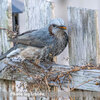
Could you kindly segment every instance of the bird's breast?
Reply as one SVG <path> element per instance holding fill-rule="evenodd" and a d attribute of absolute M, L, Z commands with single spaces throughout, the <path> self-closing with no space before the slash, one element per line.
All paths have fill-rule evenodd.
<path fill-rule="evenodd" d="M 55 56 L 56 56 L 60 54 L 61 52 L 62 54 L 62 52 L 65 48 L 67 44 L 68 40 L 67 38 L 68 38 L 66 34 L 65 36 L 63 36 L 59 38 L 57 38 L 52 46 L 52 50 L 51 51 L 54 57 Z"/>

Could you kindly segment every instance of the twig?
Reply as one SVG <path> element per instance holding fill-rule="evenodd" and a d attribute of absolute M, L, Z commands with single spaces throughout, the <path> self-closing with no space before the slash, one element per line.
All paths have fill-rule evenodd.
<path fill-rule="evenodd" d="M 8 29 L 0 27 L 0 30 L 4 30 L 8 32 L 9 35 L 8 36 L 9 38 L 13 38 L 17 36 L 17 32 L 12 31 Z M 10 33 L 11 33 L 11 34 L 10 35 Z"/>
<path fill-rule="evenodd" d="M 71 88 L 70 91 L 72 91 L 81 86 L 91 81 L 95 80 L 97 79 L 92 79 L 87 81 L 86 81 L 80 84 L 74 88 Z"/>
<path fill-rule="evenodd" d="M 0 27 L 0 30 L 5 30 L 9 32 L 7 33 L 15 33 L 15 32 L 5 28 Z"/>

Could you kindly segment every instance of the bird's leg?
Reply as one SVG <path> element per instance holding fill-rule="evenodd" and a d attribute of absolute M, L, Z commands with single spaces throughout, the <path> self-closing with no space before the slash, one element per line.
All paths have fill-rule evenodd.
<path fill-rule="evenodd" d="M 45 70 L 47 69 L 42 65 L 41 66 L 40 61 L 35 61 L 31 60 L 30 63 L 31 63 L 35 66 L 39 68 L 41 68 Z"/>
<path fill-rule="evenodd" d="M 53 61 L 48 60 L 50 59 L 46 59 L 44 62 L 44 60 L 39 63 L 43 66 L 48 70 L 51 70 L 52 66 L 56 63 Z"/>
<path fill-rule="evenodd" d="M 41 63 L 41 61 L 39 59 L 37 59 L 33 61 L 33 60 L 29 60 L 30 63 L 31 63 L 38 68 L 39 68 L 39 69 L 42 68 L 46 73 L 51 67 L 50 68 L 49 67 L 47 67 L 47 63 L 46 63 L 43 61 L 44 63 Z M 45 63 L 45 64 L 44 64 Z"/>

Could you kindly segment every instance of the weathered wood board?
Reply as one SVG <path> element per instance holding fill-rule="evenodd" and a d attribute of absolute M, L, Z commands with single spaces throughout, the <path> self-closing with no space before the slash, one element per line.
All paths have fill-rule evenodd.
<path fill-rule="evenodd" d="M 12 15 L 11 4 L 11 0 L 2 0 L 4 1 L 0 0 L 0 28 L 4 28 L 11 30 L 12 28 Z M 0 29 L 0 55 L 8 50 L 11 46 L 11 45 L 8 41 L 8 36 L 7 31 L 2 30 Z"/>
<path fill-rule="evenodd" d="M 72 87 L 77 89 L 84 90 L 95 91 L 99 91 L 100 93 L 100 70 L 83 70 L 76 72 L 72 74 L 72 82 L 71 83 Z"/>
<path fill-rule="evenodd" d="M 68 10 L 68 26 L 69 42 L 69 56 L 70 60 L 69 58 L 70 65 L 80 65 L 80 66 L 88 64 L 97 64 L 97 56 L 98 58 L 97 51 L 98 47 L 97 46 L 97 25 L 96 18 L 97 20 L 96 15 L 97 17 L 96 12 L 97 11 L 87 9 L 83 9 L 79 8 L 69 7 Z"/>
<path fill-rule="evenodd" d="M 72 91 L 70 94 L 71 99 L 72 97 L 72 100 L 100 100 L 100 92 L 86 91 L 78 90 L 74 90 L 76 91 Z"/>
<path fill-rule="evenodd" d="M 12 15 L 11 4 L 11 0 L 0 0 L 0 28 L 5 28 L 11 30 L 12 30 Z M 15 96 L 11 96 L 10 98 L 9 93 L 14 92 L 15 92 L 15 82 L 13 81 L 11 81 L 0 79 L 0 100 L 16 100 L 16 97 Z M 0 56 L 3 52 L 4 53 L 11 47 L 11 43 L 9 42 L 8 41 L 8 35 L 7 31 L 1 30 L 0 31 Z M 0 69 L 2 66 L 1 64 Z"/>
<path fill-rule="evenodd" d="M 14 80 L 18 81 L 31 82 L 35 84 L 36 80 L 34 76 L 34 75 L 38 76 L 37 75 L 39 76 L 40 74 L 40 77 L 44 73 L 41 73 L 41 69 L 36 67 L 37 66 L 34 66 L 30 63 L 29 65 L 31 66 L 26 66 L 28 67 L 24 69 L 24 67 L 8 60 L 5 61 L 9 64 L 8 65 L 4 64 L 3 65 L 4 61 L 0 63 L 1 66 L 0 67 L 1 67 L 0 72 L 0 79 Z M 99 70 L 95 69 L 89 69 L 91 70 L 84 69 L 86 70 L 80 70 L 80 71 L 78 70 L 74 72 L 72 72 L 71 76 L 72 74 L 72 76 L 70 84 L 67 83 L 67 80 L 64 84 L 64 86 L 68 87 L 69 85 L 72 88 L 81 89 L 83 90 L 98 91 L 100 92 L 100 70 L 98 69 Z M 51 71 L 56 73 L 51 73 L 53 74 L 50 77 L 50 79 L 55 79 L 57 74 L 59 75 L 61 73 L 57 73 L 56 72 L 67 73 L 72 70 L 73 67 L 65 65 L 66 66 L 62 65 L 58 65 L 54 64 L 52 65 L 52 69 Z M 30 77 L 26 74 L 29 73 L 29 75 L 33 76 L 34 77 Z M 17 66 L 15 67 L 10 67 L 12 66 Z M 57 85 L 56 83 L 53 85 Z M 26 69 L 28 70 L 25 70 Z M 42 77 L 41 78 L 42 80 Z"/>
<path fill-rule="evenodd" d="M 2 80 L 1 78 L 0 83 L 0 100 L 16 100 L 16 96 L 11 95 L 11 93 L 16 92 L 16 86 L 15 88 L 16 84 L 15 86 L 15 81 L 11 81 L 10 79 L 10 81 L 6 80 Z"/>
<path fill-rule="evenodd" d="M 19 28 L 20 33 L 24 32 L 28 30 L 38 29 L 42 28 L 47 25 L 52 18 L 53 17 L 53 13 L 52 10 L 53 12 L 52 3 L 47 1 L 48 0 L 24 0 L 25 11 L 21 14 L 19 14 L 19 26 L 20 30 Z"/>

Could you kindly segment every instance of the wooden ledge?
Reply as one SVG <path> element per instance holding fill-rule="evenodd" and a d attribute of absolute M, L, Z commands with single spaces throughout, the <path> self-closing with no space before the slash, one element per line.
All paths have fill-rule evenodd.
<path fill-rule="evenodd" d="M 22 63 L 15 63 L 9 60 L 9 59 L 5 59 L 0 62 L 0 79 L 13 80 L 17 81 L 21 81 L 30 82 L 34 84 L 35 84 L 38 78 L 40 82 L 40 79 L 45 81 L 45 82 L 47 81 L 47 84 L 54 85 L 59 85 L 59 80 L 61 84 L 66 87 L 68 86 L 72 89 L 70 90 L 79 89 L 93 91 L 99 91 L 100 93 L 100 67 L 97 68 L 92 66 L 91 68 L 91 66 L 89 67 L 85 66 L 81 67 L 73 67 L 65 65 L 51 64 L 52 67 L 49 72 L 49 70 L 44 70 L 43 68 L 39 68 L 39 66 L 35 66 L 31 63 L 28 62 L 24 63 L 20 64 Z M 71 80 L 70 82 L 67 80 Z M 44 80 L 46 79 L 47 77 L 47 80 Z M 44 76 L 47 75 L 46 77 Z"/>

